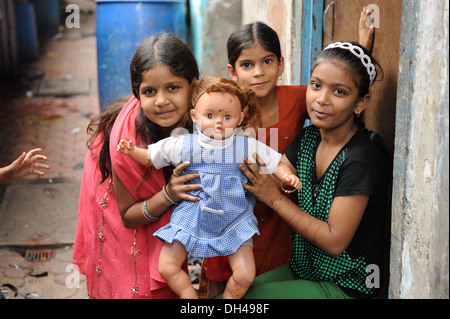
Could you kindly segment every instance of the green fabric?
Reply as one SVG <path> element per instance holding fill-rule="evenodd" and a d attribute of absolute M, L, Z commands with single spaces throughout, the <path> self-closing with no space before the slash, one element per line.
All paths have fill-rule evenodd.
<path fill-rule="evenodd" d="M 243 299 L 353 299 L 347 295 L 332 282 L 317 282 L 308 280 L 296 279 L 296 277 L 288 265 L 284 265 L 257 277 L 247 292 Z"/>
<path fill-rule="evenodd" d="M 290 266 L 298 278 L 316 282 L 330 281 L 341 287 L 354 289 L 368 295 L 373 294 L 373 289 L 367 287 L 366 282 L 367 275 L 366 270 L 367 265 L 363 257 L 353 258 L 345 251 L 339 257 L 333 257 L 329 255 L 309 242 L 297 233 L 294 233 L 294 243 L 291 256 Z M 316 146 L 320 139 L 320 130 L 314 127 L 308 127 L 305 131 L 298 154 L 298 162 L 297 169 L 299 178 L 302 182 L 303 186 L 298 195 L 299 201 L 299 206 L 307 213 L 323 221 L 328 221 L 329 212 L 334 198 L 335 187 L 341 165 L 346 160 L 347 148 L 345 147 L 341 150 L 331 164 L 324 176 L 318 197 L 315 203 L 313 199 L 313 188 L 314 186 L 312 172 Z"/>

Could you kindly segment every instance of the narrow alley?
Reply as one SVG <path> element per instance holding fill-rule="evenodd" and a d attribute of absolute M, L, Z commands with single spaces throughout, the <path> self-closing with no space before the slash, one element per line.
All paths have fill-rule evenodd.
<path fill-rule="evenodd" d="M 87 298 L 83 275 L 78 277 L 71 265 L 73 242 L 75 236 L 78 199 L 84 159 L 86 154 L 87 126 L 91 118 L 99 113 L 97 81 L 95 22 L 95 1 L 80 1 L 80 28 L 65 28 L 50 36 L 40 38 L 39 59 L 21 64 L 20 81 L 1 83 L 0 98 L 0 166 L 6 166 L 14 160 L 24 151 L 40 147 L 48 158 L 47 164 L 51 167 L 43 177 L 31 176 L 18 180 L 12 180 L 0 185 L 0 283 L 4 298 L 37 298 L 42 299 L 65 298 Z"/>

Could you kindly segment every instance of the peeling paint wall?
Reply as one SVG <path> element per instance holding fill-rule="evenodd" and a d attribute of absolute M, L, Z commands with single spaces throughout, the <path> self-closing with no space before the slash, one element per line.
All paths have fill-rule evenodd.
<path fill-rule="evenodd" d="M 227 56 L 226 44 L 229 36 L 242 22 L 242 0 L 190 0 L 193 50 L 201 70 L 201 76 L 214 76 L 229 77 L 226 66 L 228 61 Z"/>
<path fill-rule="evenodd" d="M 300 77 L 300 58 L 301 54 L 300 50 L 301 38 L 299 35 L 300 29 L 298 26 L 301 20 L 301 13 L 302 1 L 286 0 L 242 0 L 243 5 L 242 10 L 242 20 L 243 24 L 258 21 L 264 22 L 274 29 L 278 34 L 280 41 L 282 53 L 285 59 L 285 71 L 279 84 L 287 84 L 289 85 L 300 84 L 299 75 Z"/>
<path fill-rule="evenodd" d="M 416 1 L 405 1 L 403 7 L 397 106 L 393 193 L 390 284 L 389 298 L 449 298 L 449 103 L 449 55 L 448 22 L 449 6 L 448 1 Z"/>
<path fill-rule="evenodd" d="M 200 66 L 202 76 L 212 75 L 228 77 L 228 73 L 226 68 L 227 60 L 226 43 L 230 34 L 240 25 L 255 21 L 262 21 L 270 25 L 279 35 L 282 53 L 286 60 L 284 74 L 279 84 L 300 84 L 300 74 L 301 40 L 299 24 L 301 20 L 302 0 L 190 0 L 192 43 L 194 53 Z"/>

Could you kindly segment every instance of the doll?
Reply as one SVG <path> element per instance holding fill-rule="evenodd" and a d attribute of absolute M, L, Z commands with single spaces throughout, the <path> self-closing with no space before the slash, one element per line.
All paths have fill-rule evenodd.
<path fill-rule="evenodd" d="M 265 173 L 272 174 L 285 184 L 297 189 L 301 187 L 301 183 L 296 175 L 292 174 L 288 167 L 280 162 L 281 154 L 255 139 L 237 134 L 240 127 L 246 128 L 253 123 L 257 123 L 256 98 L 252 90 L 240 86 L 234 81 L 221 78 L 207 77 L 192 86 L 190 117 L 193 123 L 194 134 L 172 136 L 150 145 L 147 149 L 137 148 L 131 141 L 121 140 L 116 150 L 129 156 L 143 165 L 159 168 L 189 161 L 190 165 L 182 173 L 199 172 L 202 190 L 192 191 L 192 195 L 197 196 L 199 201 L 173 201 L 174 194 L 169 194 L 163 187 L 164 195 L 174 206 L 170 222 L 153 234 L 165 242 L 159 259 L 159 271 L 170 287 L 182 298 L 197 298 L 187 274 L 181 268 L 188 254 L 199 257 L 227 256 L 233 273 L 228 282 L 222 298 L 239 298 L 243 296 L 254 279 L 255 269 L 252 247 L 252 236 L 259 233 L 253 210 L 256 200 L 252 195 L 244 191 L 242 184 L 249 182 L 239 169 L 244 162 L 244 158 L 248 158 L 255 162 L 255 153 L 263 159 L 267 166 L 260 168 Z M 144 205 L 142 209 L 144 215 L 150 220 L 155 219 Z M 199 183 L 194 180 L 190 183 Z"/>

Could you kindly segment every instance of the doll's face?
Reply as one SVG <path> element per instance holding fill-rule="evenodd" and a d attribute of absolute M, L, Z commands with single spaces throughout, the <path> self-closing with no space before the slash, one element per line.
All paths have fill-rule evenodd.
<path fill-rule="evenodd" d="M 212 92 L 203 94 L 198 100 L 195 106 L 191 111 L 191 117 L 193 122 L 196 122 L 203 133 L 208 136 L 215 139 L 223 139 L 232 134 L 237 127 L 241 124 L 244 117 L 239 99 L 234 95 L 227 93 Z"/>

